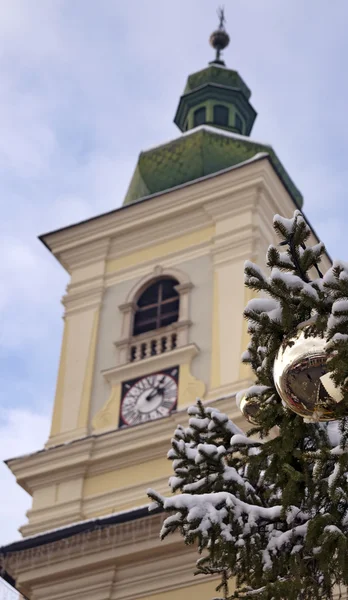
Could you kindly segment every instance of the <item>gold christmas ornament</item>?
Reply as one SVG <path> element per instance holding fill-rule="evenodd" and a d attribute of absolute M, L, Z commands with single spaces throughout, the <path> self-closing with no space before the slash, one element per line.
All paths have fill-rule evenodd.
<path fill-rule="evenodd" d="M 341 404 L 343 397 L 340 389 L 336 387 L 327 368 L 327 355 L 325 351 L 326 339 L 316 336 L 305 337 L 305 329 L 298 331 L 297 335 L 280 348 L 274 363 L 274 382 L 279 395 L 287 407 L 299 415 L 309 420 L 316 421 L 330 421 L 343 417 Z M 348 405 L 345 414 L 348 415 Z"/>
<path fill-rule="evenodd" d="M 254 399 L 248 399 L 243 395 L 237 399 L 237 405 L 240 410 L 245 418 L 247 419 L 249 423 L 256 425 L 258 424 L 255 418 L 260 409 L 258 402 Z"/>

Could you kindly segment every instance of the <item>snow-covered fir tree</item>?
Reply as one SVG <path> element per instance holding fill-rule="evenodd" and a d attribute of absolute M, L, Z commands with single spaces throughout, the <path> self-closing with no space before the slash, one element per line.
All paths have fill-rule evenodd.
<path fill-rule="evenodd" d="M 255 375 L 255 385 L 243 392 L 244 397 L 255 402 L 258 408 L 255 426 L 246 435 L 225 415 L 199 401 L 189 409 L 189 427 L 177 427 L 168 456 L 172 463 L 174 472 L 169 485 L 176 495 L 166 498 L 149 489 L 154 506 L 160 506 L 169 513 L 161 532 L 162 538 L 178 529 L 187 543 L 197 543 L 201 554 L 197 564 L 197 573 L 221 574 L 220 595 L 227 599 L 238 598 L 265 600 L 330 600 L 334 591 L 348 586 L 348 421 L 343 415 L 348 402 L 348 286 L 348 264 L 338 260 L 323 277 L 319 266 L 324 250 L 322 243 L 306 247 L 311 232 L 302 215 L 297 210 L 292 219 L 274 217 L 274 226 L 281 243 L 268 249 L 267 261 L 270 272 L 266 275 L 254 264 L 247 262 L 245 266 L 245 285 L 262 293 L 262 297 L 251 300 L 245 310 L 251 342 L 241 360 L 250 365 Z M 309 422 L 287 409 L 276 391 L 273 376 L 274 361 L 280 347 L 304 322 L 309 323 L 308 331 L 327 340 L 328 366 L 336 385 L 340 386 L 344 397 L 339 421 L 327 423 Z"/>

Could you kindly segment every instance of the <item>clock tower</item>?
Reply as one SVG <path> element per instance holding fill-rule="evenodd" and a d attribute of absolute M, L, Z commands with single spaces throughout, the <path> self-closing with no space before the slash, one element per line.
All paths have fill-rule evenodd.
<path fill-rule="evenodd" d="M 148 513 L 146 490 L 149 486 L 165 494 L 172 465 L 165 459 L 175 427 L 186 422 L 186 410 L 198 397 L 228 414 L 243 428 L 243 418 L 235 405 L 234 394 L 251 383 L 251 373 L 239 360 L 248 340 L 242 313 L 250 294 L 243 286 L 243 267 L 246 259 L 262 264 L 268 245 L 274 242 L 271 222 L 275 212 L 288 216 L 303 205 L 301 195 L 272 148 L 250 138 L 256 113 L 250 101 L 251 91 L 237 71 L 227 68 L 220 54 L 229 41 L 222 14 L 219 27 L 210 38 L 217 55 L 205 68 L 189 76 L 174 119 L 181 133 L 176 139 L 140 154 L 122 207 L 39 237 L 71 276 L 64 299 L 64 330 L 50 435 L 44 449 L 6 462 L 19 483 L 32 497 L 32 506 L 21 529 L 23 539 L 0 549 L 0 565 L 4 574 L 28 600 L 111 599 L 175 600 L 190 595 L 192 600 L 213 598 L 216 581 L 193 577 L 196 552 L 175 536 L 159 542 L 162 513 Z"/>

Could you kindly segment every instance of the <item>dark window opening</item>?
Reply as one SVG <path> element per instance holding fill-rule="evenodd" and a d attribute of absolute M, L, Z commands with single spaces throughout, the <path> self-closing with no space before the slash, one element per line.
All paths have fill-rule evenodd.
<path fill-rule="evenodd" d="M 215 105 L 214 108 L 214 115 L 213 119 L 215 124 L 223 126 L 228 126 L 229 116 L 229 110 L 226 106 L 220 105 Z"/>
<path fill-rule="evenodd" d="M 169 325 L 178 320 L 179 316 L 179 295 L 175 288 L 178 283 L 175 279 L 169 278 L 163 278 L 150 285 L 141 295 L 137 303 L 137 308 L 134 317 L 133 335 L 137 335 Z"/>
<path fill-rule="evenodd" d="M 196 127 L 205 123 L 206 123 L 206 109 L 205 107 L 201 107 L 194 112 L 194 127 Z"/>
<path fill-rule="evenodd" d="M 235 127 L 241 134 L 243 130 L 243 123 L 241 118 L 238 113 L 236 113 L 235 118 Z"/>

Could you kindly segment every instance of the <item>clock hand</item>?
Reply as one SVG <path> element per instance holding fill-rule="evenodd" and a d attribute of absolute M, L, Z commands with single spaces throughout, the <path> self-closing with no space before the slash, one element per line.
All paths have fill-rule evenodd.
<path fill-rule="evenodd" d="M 154 388 L 146 397 L 147 402 L 148 401 L 150 400 L 159 393 L 161 393 L 163 396 L 164 390 L 164 388 L 161 389 L 160 386 L 163 382 L 165 378 L 163 376 L 159 383 L 159 385 Z"/>
<path fill-rule="evenodd" d="M 154 388 L 146 397 L 145 399 L 148 401 L 152 399 L 153 397 L 157 395 L 158 391 L 157 388 Z"/>

